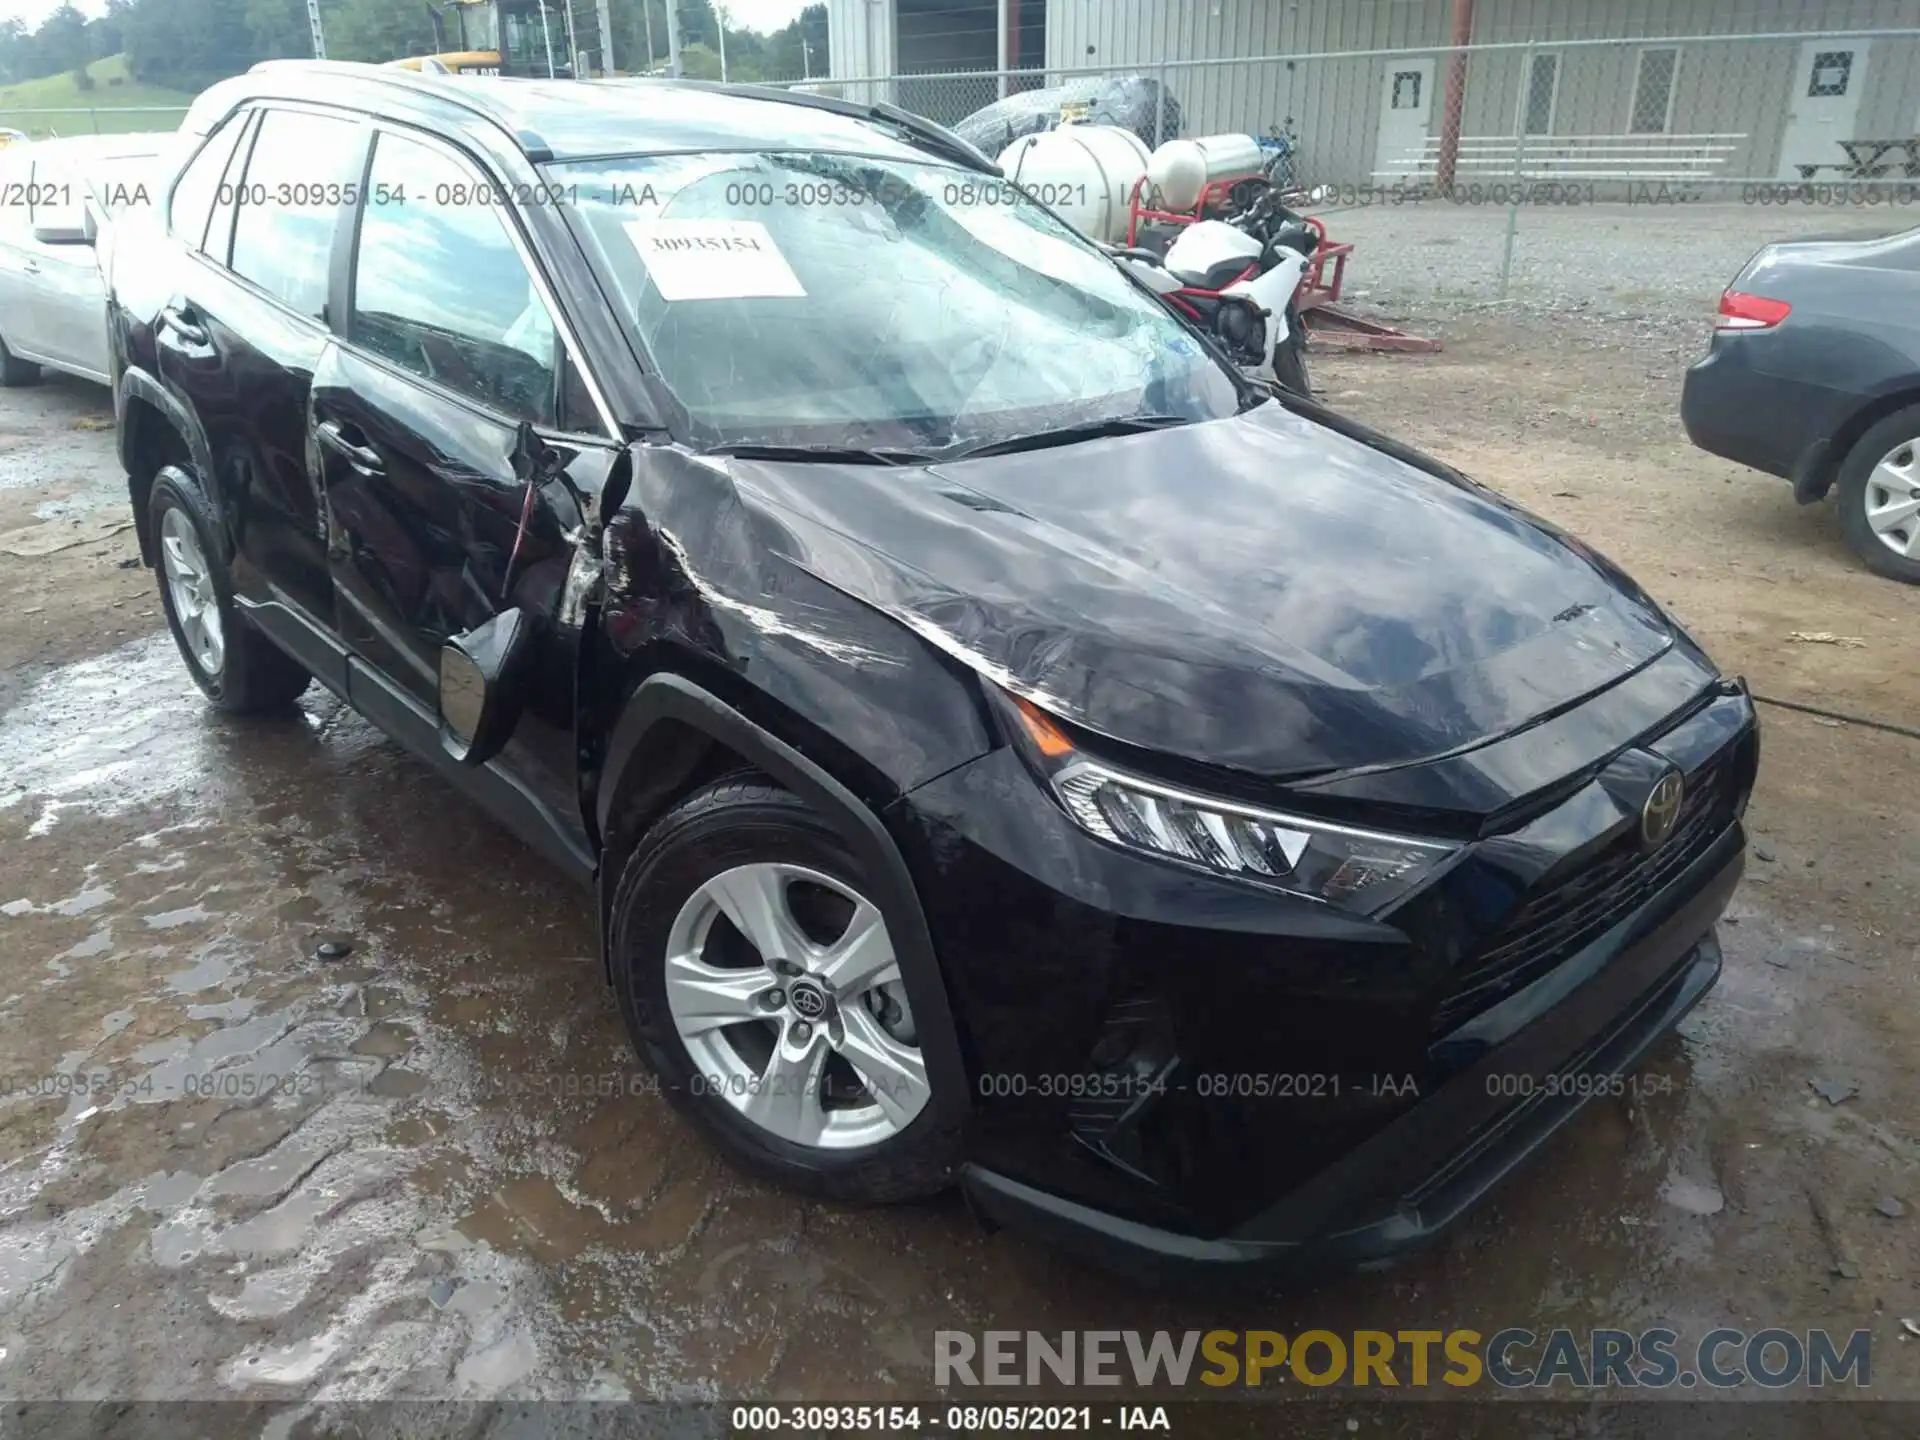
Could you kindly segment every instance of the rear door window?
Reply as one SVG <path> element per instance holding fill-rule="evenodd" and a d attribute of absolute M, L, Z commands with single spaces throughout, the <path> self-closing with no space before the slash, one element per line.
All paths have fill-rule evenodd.
<path fill-rule="evenodd" d="M 265 111 L 238 191 L 229 268 L 302 316 L 323 319 L 333 238 L 340 209 L 353 201 L 361 149 L 359 124 L 346 118 L 289 110 Z"/>

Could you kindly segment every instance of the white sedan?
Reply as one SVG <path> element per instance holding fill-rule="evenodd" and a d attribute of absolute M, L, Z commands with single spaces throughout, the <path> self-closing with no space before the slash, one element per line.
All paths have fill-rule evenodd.
<path fill-rule="evenodd" d="M 172 137 L 164 133 L 61 138 L 0 147 L 0 386 L 32 383 L 43 366 L 107 384 L 109 367 L 104 284 L 96 244 L 109 233 L 117 217 L 152 203 L 155 161 Z"/>

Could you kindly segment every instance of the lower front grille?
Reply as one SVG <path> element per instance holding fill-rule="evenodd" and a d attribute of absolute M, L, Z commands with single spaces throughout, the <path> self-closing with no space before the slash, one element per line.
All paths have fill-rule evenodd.
<path fill-rule="evenodd" d="M 1443 1034 L 1535 980 L 1640 907 L 1712 846 L 1733 820 L 1738 796 L 1730 752 L 1722 752 L 1688 778 L 1688 793 L 1673 835 L 1655 851 L 1646 852 L 1633 832 L 1620 837 L 1589 865 L 1524 903 L 1490 943 L 1455 976 L 1433 1019 L 1433 1034 Z"/>

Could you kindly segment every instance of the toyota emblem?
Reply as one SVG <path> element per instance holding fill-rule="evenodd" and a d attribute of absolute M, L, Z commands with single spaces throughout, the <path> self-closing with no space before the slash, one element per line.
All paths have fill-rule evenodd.
<path fill-rule="evenodd" d="M 1679 771 L 1667 771 L 1653 787 L 1643 805 L 1640 818 L 1640 831 L 1644 846 L 1649 850 L 1659 847 L 1671 836 L 1679 819 L 1684 797 L 1684 783 Z"/>
<path fill-rule="evenodd" d="M 827 1013 L 828 1005 L 825 993 L 815 985 L 804 981 L 791 984 L 788 991 L 789 1002 L 796 1015 L 811 1021 L 820 1019 Z"/>

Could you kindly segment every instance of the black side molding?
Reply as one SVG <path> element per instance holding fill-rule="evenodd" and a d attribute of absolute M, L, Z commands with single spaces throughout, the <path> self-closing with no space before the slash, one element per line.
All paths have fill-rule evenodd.
<path fill-rule="evenodd" d="M 236 595 L 236 604 L 248 621 L 301 664 L 328 689 L 343 699 L 347 698 L 350 651 L 335 634 L 320 625 L 290 601 L 277 597 L 264 602 Z"/>
<path fill-rule="evenodd" d="M 1837 466 L 1832 455 L 1832 438 L 1824 435 L 1809 444 L 1796 461 L 1791 477 L 1796 501 L 1803 506 L 1822 500 L 1831 488 Z"/>
<path fill-rule="evenodd" d="M 447 754 L 440 742 L 438 718 L 378 670 L 351 655 L 347 656 L 347 702 L 382 731 L 421 757 L 578 884 L 590 889 L 594 884 L 595 859 L 567 824 L 498 762 L 468 768 Z"/>
<path fill-rule="evenodd" d="M 599 833 L 608 834 L 612 800 L 630 763 L 642 763 L 646 733 L 662 720 L 679 721 L 723 744 L 802 798 L 840 833 L 870 875 L 887 918 L 927 1064 L 935 1104 L 948 1122 L 959 1122 L 970 1110 L 970 1085 L 935 948 L 909 871 L 896 843 L 876 814 L 823 768 L 709 692 L 676 674 L 656 674 L 643 681 L 631 698 L 610 739 L 596 809 Z M 605 954 L 605 920 L 617 878 L 602 864 L 599 878 L 602 949 Z"/>

